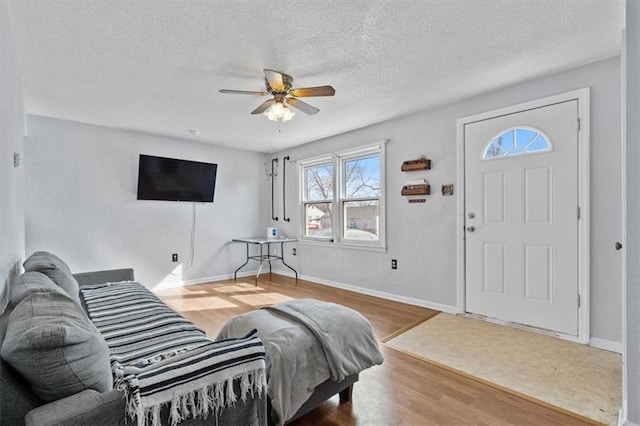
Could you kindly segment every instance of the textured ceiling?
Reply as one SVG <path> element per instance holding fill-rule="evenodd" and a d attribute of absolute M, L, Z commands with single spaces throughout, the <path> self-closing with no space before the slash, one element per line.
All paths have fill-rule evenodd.
<path fill-rule="evenodd" d="M 113 127 L 141 130 L 258 151 L 278 150 L 450 102 L 620 53 L 625 2 L 609 0 L 361 1 L 151 1 L 136 0 L 62 1 L 9 1 L 10 7 L 23 79 L 26 108 L 29 113 Z M 294 76 L 294 88 L 331 84 L 336 90 L 335 97 L 304 99 L 321 110 L 315 117 L 298 112 L 291 121 L 280 124 L 248 114 L 266 98 L 219 94 L 218 89 L 264 90 L 262 68 L 272 68 Z M 199 129 L 200 136 L 190 136 L 188 129 Z"/>

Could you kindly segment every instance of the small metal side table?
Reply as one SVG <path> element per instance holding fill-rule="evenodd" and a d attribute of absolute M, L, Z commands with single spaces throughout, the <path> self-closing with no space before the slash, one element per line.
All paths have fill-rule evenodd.
<path fill-rule="evenodd" d="M 257 286 L 258 279 L 264 262 L 268 262 L 269 266 L 269 272 L 271 275 L 271 262 L 279 260 L 287 267 L 295 273 L 296 281 L 297 286 L 298 274 L 296 270 L 284 261 L 284 251 L 283 247 L 284 243 L 294 242 L 298 241 L 293 238 L 277 238 L 255 237 L 250 237 L 246 238 L 234 238 L 232 241 L 246 244 L 246 262 L 234 271 L 234 280 L 236 279 L 238 271 L 248 264 L 250 260 L 255 260 L 260 262 L 259 268 L 255 277 L 255 285 Z M 271 254 L 270 249 L 270 244 L 280 244 L 280 255 Z M 250 255 L 249 246 L 252 245 L 259 245 L 260 249 L 260 255 Z M 267 253 L 264 255 L 264 246 L 266 246 Z"/>

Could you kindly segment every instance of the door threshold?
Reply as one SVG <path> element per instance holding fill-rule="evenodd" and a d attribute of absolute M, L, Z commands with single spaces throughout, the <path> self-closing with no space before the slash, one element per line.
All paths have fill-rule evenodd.
<path fill-rule="evenodd" d="M 496 324 L 539 334 L 557 338 L 577 343 L 588 345 L 588 343 L 579 342 L 578 336 L 575 336 L 555 331 L 522 324 L 514 322 L 507 321 L 500 319 L 479 314 L 470 313 L 457 314 L 465 317 L 475 319 Z"/>

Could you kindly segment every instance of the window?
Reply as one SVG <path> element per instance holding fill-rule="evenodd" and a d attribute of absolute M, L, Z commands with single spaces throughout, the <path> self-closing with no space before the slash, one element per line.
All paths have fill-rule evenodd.
<path fill-rule="evenodd" d="M 333 194 L 334 182 L 334 165 L 330 162 L 307 167 L 304 170 L 305 192 L 304 214 L 305 216 L 305 236 L 312 235 L 321 238 L 331 238 Z"/>
<path fill-rule="evenodd" d="M 547 137 L 540 131 L 534 128 L 522 127 L 517 127 L 502 132 L 491 141 L 487 146 L 483 154 L 483 159 L 488 159 L 542 152 L 551 151 L 551 145 Z"/>
<path fill-rule="evenodd" d="M 302 213 L 303 217 L 303 239 L 363 246 L 384 247 L 384 143 L 372 147 L 368 147 L 301 162 Z"/>

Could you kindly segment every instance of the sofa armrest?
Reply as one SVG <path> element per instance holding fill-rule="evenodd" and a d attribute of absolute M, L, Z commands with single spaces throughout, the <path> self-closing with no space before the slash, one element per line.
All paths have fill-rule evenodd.
<path fill-rule="evenodd" d="M 86 390 L 31 410 L 25 417 L 25 426 L 76 426 L 80 425 L 103 426 L 130 426 L 136 424 L 136 419 L 128 418 L 125 412 L 126 401 L 123 392 L 114 390 L 107 393 L 100 393 L 93 390 Z M 235 426 L 239 425 L 258 426 L 267 426 L 268 422 L 266 413 L 267 403 L 264 395 L 256 395 L 248 398 L 243 402 L 240 398 L 234 405 L 221 410 L 217 416 L 191 418 L 181 422 L 179 426 L 209 426 L 213 424 L 220 426 Z M 170 424 L 169 415 L 169 406 L 164 406 L 161 413 L 161 424 Z M 237 396 L 241 393 L 239 380 L 234 380 L 234 389 Z"/>
<path fill-rule="evenodd" d="M 122 268 L 124 269 L 119 269 L 96 271 L 73 274 L 74 277 L 80 286 L 105 283 L 106 282 L 134 281 L 134 270 L 130 268 Z"/>
<path fill-rule="evenodd" d="M 25 426 L 37 426 L 89 425 L 106 426 L 125 425 L 125 406 L 126 402 L 121 391 L 112 391 L 105 393 L 100 393 L 94 390 L 85 390 L 78 393 L 44 405 L 29 411 L 25 417 Z"/>

